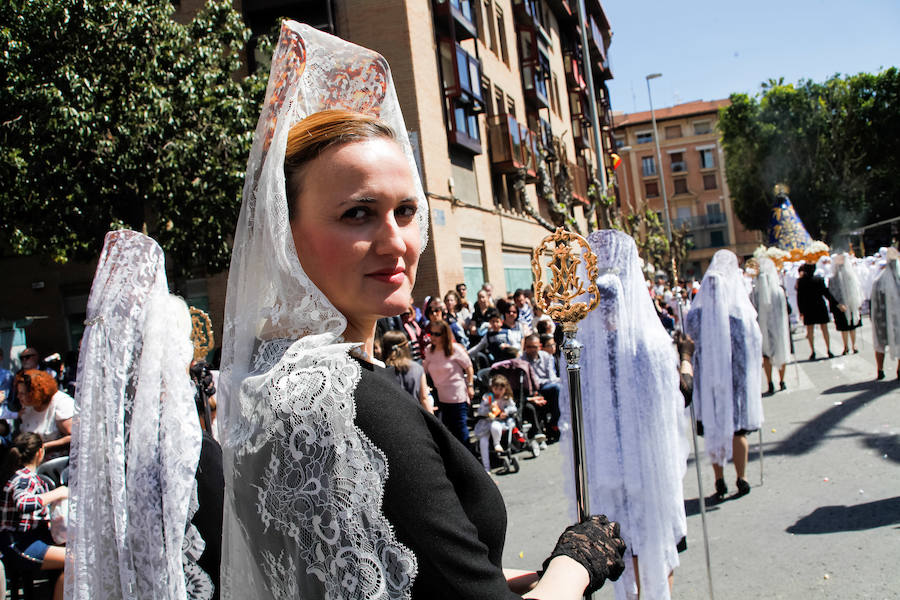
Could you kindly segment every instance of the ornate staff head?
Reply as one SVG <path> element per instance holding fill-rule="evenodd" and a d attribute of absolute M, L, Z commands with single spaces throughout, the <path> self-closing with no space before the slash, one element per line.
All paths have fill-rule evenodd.
<path fill-rule="evenodd" d="M 191 306 L 189 310 L 190 312 L 192 325 L 191 338 L 194 349 L 193 357 L 195 361 L 204 359 L 214 347 L 214 337 L 211 319 L 207 313 L 195 307 Z"/>
<path fill-rule="evenodd" d="M 534 251 L 532 259 L 532 267 L 535 284 L 535 301 L 541 309 L 555 320 L 561 322 L 565 332 L 569 328 L 577 328 L 577 323 L 596 307 L 599 301 L 599 293 L 595 283 L 599 274 L 597 259 L 586 240 L 580 235 L 558 228 L 555 233 L 544 238 L 541 243 Z M 546 285 L 543 280 L 543 268 L 541 264 L 541 257 L 549 252 L 550 256 L 551 279 Z M 583 261 L 588 281 L 583 281 L 578 273 L 578 267 Z M 589 295 L 588 301 L 574 301 L 585 294 Z"/>

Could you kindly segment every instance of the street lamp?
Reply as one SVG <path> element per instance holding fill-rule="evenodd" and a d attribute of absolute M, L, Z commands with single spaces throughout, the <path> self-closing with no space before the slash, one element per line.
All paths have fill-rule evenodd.
<path fill-rule="evenodd" d="M 662 73 L 652 73 L 645 77 L 647 85 L 653 131 L 653 136 L 655 144 L 658 163 L 659 175 L 664 207 L 664 223 L 667 240 L 671 243 L 672 238 L 671 233 L 671 223 L 668 204 L 666 186 L 663 171 L 663 166 L 658 136 L 658 130 L 652 103 L 652 97 L 650 85 L 650 80 L 661 77 Z"/>

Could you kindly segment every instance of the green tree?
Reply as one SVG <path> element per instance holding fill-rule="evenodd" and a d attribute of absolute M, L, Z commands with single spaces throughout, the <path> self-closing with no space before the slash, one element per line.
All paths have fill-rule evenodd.
<path fill-rule="evenodd" d="M 876 74 L 863 73 L 851 76 L 835 76 L 822 83 L 804 80 L 795 85 L 774 79 L 764 83 L 759 96 L 731 95 L 731 105 L 720 111 L 719 123 L 726 153 L 726 173 L 737 216 L 749 229 L 766 231 L 776 183 L 787 182 L 795 209 L 812 235 L 827 241 L 831 235 L 848 228 L 896 216 L 899 211 L 897 201 L 900 185 L 895 175 L 900 160 L 900 112 L 896 108 L 900 99 L 900 70 L 890 68 Z"/>
<path fill-rule="evenodd" d="M 103 2 L 76 0 L 10 0 L 0 5 L 0 70 L 3 80 L 0 102 L 0 254 L 42 254 L 59 262 L 96 257 L 107 229 L 126 227 L 146 231 L 160 242 L 181 272 L 215 272 L 227 267 L 248 151 L 264 90 L 264 75 L 236 78 L 249 34 L 228 0 L 209 0 L 194 20 L 184 25 L 174 21 L 169 0 L 107 0 Z"/>

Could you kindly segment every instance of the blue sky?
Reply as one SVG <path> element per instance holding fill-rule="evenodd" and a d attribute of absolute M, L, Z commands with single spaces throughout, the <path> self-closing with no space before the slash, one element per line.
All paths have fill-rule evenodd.
<path fill-rule="evenodd" d="M 614 31 L 609 56 L 614 79 L 608 82 L 613 110 L 631 112 L 649 110 L 645 75 L 659 71 L 664 76 L 651 81 L 654 108 L 692 101 L 726 98 L 733 92 L 758 93 L 760 82 L 784 76 L 785 82 L 795 82 L 802 78 L 822 81 L 836 73 L 877 72 L 880 68 L 900 65 L 900 0 L 757 0 L 753 2 L 730 0 L 604 0 L 602 4 Z"/>

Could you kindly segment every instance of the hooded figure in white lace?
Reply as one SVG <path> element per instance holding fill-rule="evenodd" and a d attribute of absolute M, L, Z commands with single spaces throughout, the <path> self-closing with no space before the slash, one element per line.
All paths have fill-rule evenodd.
<path fill-rule="evenodd" d="M 762 337 L 754 309 L 744 287 L 736 256 L 729 250 L 718 250 L 706 272 L 687 318 L 687 333 L 695 341 L 696 347 L 693 357 L 694 383 L 693 397 L 697 420 L 703 423 L 706 451 L 714 465 L 722 466 L 732 458 L 733 440 L 734 433 L 741 430 L 750 431 L 758 429 L 762 421 L 761 387 Z"/>
<path fill-rule="evenodd" d="M 184 302 L 168 293 L 162 249 L 151 238 L 132 231 L 118 231 L 107 234 L 89 297 L 85 332 L 82 340 L 70 461 L 71 481 L 65 576 L 65 598 L 93 600 L 148 598 L 177 600 L 212 597 L 212 581 L 190 560 L 198 558 L 204 546 L 188 523 L 201 444 L 201 431 L 194 401 L 195 389 L 187 372 L 192 356 L 190 315 Z"/>
<path fill-rule="evenodd" d="M 889 348 L 891 357 L 896 360 L 900 360 L 900 253 L 894 248 L 889 248 L 886 252 L 887 263 L 884 269 L 877 275 L 872 286 L 871 311 L 873 330 L 873 338 L 879 375 L 882 375 L 884 357 L 886 348 Z M 900 377 L 900 368 L 897 375 Z"/>
<path fill-rule="evenodd" d="M 770 259 L 764 257 L 759 260 L 759 273 L 755 280 L 755 284 L 751 297 L 758 313 L 758 321 L 762 336 L 762 354 L 769 359 L 771 365 L 780 370 L 786 363 L 790 354 L 790 336 L 787 306 L 785 291 L 781 286 L 774 262 Z"/>
<path fill-rule="evenodd" d="M 615 585 L 617 599 L 635 593 L 635 579 L 630 556 L 639 556 L 640 592 L 645 599 L 669 599 L 668 576 L 679 563 L 676 547 L 686 532 L 682 482 L 685 473 L 688 448 L 684 426 L 685 406 L 679 387 L 677 354 L 671 339 L 660 322 L 646 288 L 634 239 L 619 231 L 605 230 L 592 233 L 587 240 L 596 256 L 600 274 L 597 281 L 601 303 L 580 324 L 578 337 L 585 346 L 582 356 L 583 409 L 590 505 L 620 522 L 622 535 L 628 545 L 625 574 Z"/>
<path fill-rule="evenodd" d="M 222 575 L 223 598 L 361 598 L 380 599 L 408 597 L 417 569 L 415 556 L 398 541 L 380 507 L 388 468 L 383 454 L 355 426 L 354 390 L 361 377 L 360 366 L 349 354 L 356 345 L 342 340 L 348 322 L 302 269 L 290 228 L 284 169 L 286 144 L 290 128 L 309 115 L 328 109 L 343 109 L 375 116 L 392 128 L 415 180 L 418 202 L 417 219 L 422 249 L 426 243 L 428 211 L 387 63 L 375 53 L 295 22 L 284 22 L 274 57 L 265 101 L 251 149 L 228 282 L 218 413 L 222 424 L 225 494 Z"/>
<path fill-rule="evenodd" d="M 862 289 L 852 258 L 848 253 L 842 253 L 834 256 L 832 261 L 833 267 L 833 274 L 828 284 L 830 291 L 838 302 L 845 307 L 844 315 L 848 323 L 856 323 L 860 321 L 860 310 L 863 300 Z"/>

